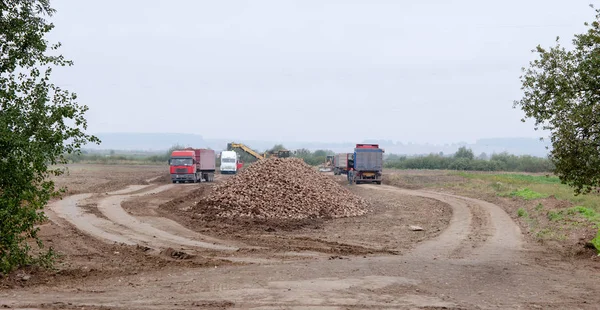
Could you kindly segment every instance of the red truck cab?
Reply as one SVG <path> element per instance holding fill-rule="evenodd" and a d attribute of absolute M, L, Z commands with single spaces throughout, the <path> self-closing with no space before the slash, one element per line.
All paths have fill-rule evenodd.
<path fill-rule="evenodd" d="M 213 150 L 203 149 L 194 149 L 191 148 L 183 150 L 176 150 L 172 152 L 169 161 L 171 179 L 173 183 L 184 182 L 200 182 L 203 180 L 210 182 L 214 180 L 215 164 L 215 154 Z"/>

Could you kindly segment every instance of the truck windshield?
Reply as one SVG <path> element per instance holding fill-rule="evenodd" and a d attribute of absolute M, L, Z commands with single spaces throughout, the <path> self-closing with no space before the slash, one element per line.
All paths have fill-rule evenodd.
<path fill-rule="evenodd" d="M 231 158 L 222 158 L 221 161 L 223 163 L 235 163 L 236 161 L 235 159 Z"/>
<path fill-rule="evenodd" d="M 172 158 L 171 161 L 171 166 L 190 166 L 193 164 L 193 160 L 190 158 Z"/>

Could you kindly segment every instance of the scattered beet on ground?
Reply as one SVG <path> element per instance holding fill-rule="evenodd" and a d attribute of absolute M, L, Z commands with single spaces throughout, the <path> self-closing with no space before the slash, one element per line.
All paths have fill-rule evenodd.
<path fill-rule="evenodd" d="M 301 159 L 291 158 L 272 158 L 259 161 L 250 166 L 234 177 L 215 187 L 211 194 L 200 199 L 196 205 L 198 213 L 210 214 L 218 217 L 231 218 L 240 217 L 262 219 L 284 219 L 335 218 L 357 216 L 367 213 L 367 201 L 355 195 L 329 177 L 325 176 L 306 164 Z"/>

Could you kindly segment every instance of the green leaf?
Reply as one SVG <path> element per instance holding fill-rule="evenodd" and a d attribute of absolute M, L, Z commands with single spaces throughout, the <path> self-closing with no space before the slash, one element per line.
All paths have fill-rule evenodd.
<path fill-rule="evenodd" d="M 72 65 L 62 56 L 48 55 L 46 51 L 58 48 L 59 44 L 50 45 L 44 38 L 54 26 L 45 20 L 54 13 L 47 0 L 0 0 L 0 273 L 6 273 L 23 265 L 36 264 L 49 267 L 54 256 L 52 249 L 45 250 L 41 241 L 37 236 L 38 230 L 37 226 L 47 220 L 43 210 L 51 198 L 59 196 L 63 191 L 55 187 L 50 177 L 62 174 L 61 168 L 50 168 L 51 165 L 66 163 L 63 154 L 76 152 L 87 142 L 98 143 L 99 139 L 84 132 L 87 124 L 84 114 L 89 108 L 76 102 L 74 94 L 60 88 L 51 83 L 52 67 Z M 38 248 L 34 252 L 27 242 L 33 238 Z"/>

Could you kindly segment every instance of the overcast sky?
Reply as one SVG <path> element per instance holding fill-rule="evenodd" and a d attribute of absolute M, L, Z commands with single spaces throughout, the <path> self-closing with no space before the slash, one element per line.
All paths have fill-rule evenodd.
<path fill-rule="evenodd" d="M 103 1 L 51 0 L 58 12 L 52 19 L 56 26 L 49 39 L 63 43 L 62 53 L 75 62 L 75 66 L 58 72 L 55 77 L 58 84 L 78 93 L 81 102 L 91 107 L 88 116 L 90 132 L 168 132 L 200 134 L 207 138 L 313 141 L 360 141 L 364 139 L 385 139 L 404 142 L 443 143 L 494 137 L 538 137 L 531 124 L 521 124 L 522 112 L 512 108 L 512 102 L 520 97 L 519 69 L 534 58 L 530 50 L 538 44 L 549 46 L 559 34 L 569 44 L 573 34 L 584 31 L 583 22 L 593 20 L 594 11 L 587 6 L 594 0 L 516 0 L 494 1 L 470 0 L 411 0 L 351 1 L 347 0 L 197 1 L 108 0 Z"/>

